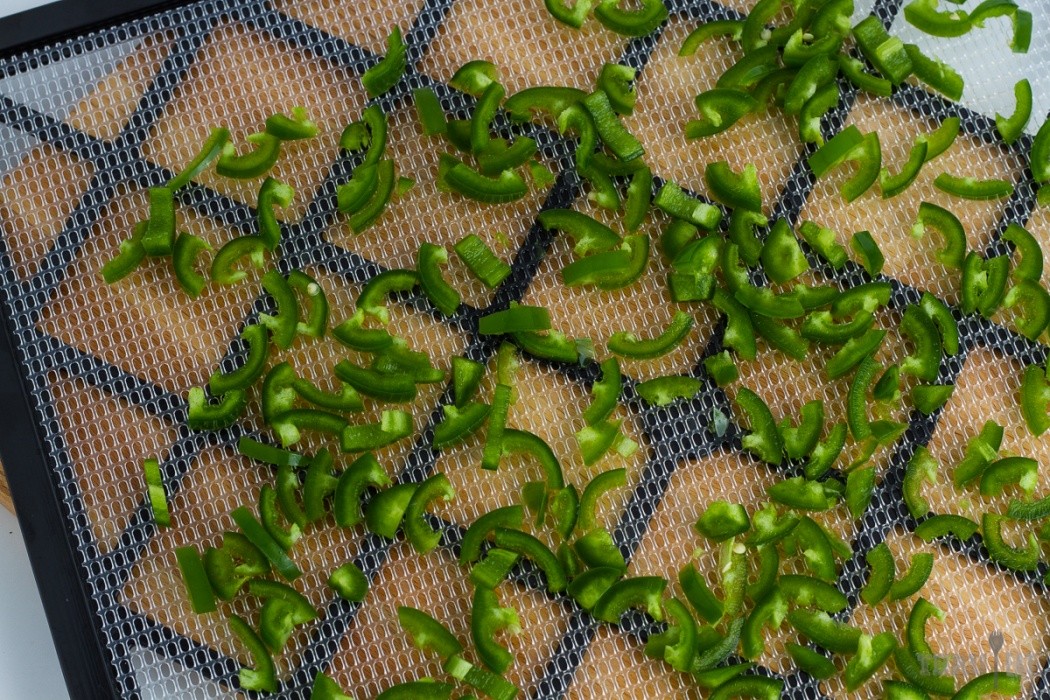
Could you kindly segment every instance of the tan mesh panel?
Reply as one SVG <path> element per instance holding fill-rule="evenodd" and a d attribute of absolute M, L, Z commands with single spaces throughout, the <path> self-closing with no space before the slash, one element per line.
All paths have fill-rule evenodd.
<path fill-rule="evenodd" d="M 67 119 L 70 125 L 96 137 L 107 139 L 114 139 L 125 126 L 149 84 L 154 78 L 170 48 L 171 40 L 170 36 L 159 34 L 148 36 L 138 43 L 131 54 L 120 62 L 92 91 L 73 107 Z"/>
<path fill-rule="evenodd" d="M 0 220 L 17 276 L 27 278 L 34 273 L 79 200 L 88 188 L 94 169 L 91 163 L 83 161 L 73 154 L 44 143 L 30 150 L 17 168 L 7 174 L 0 185 Z"/>
<path fill-rule="evenodd" d="M 162 454 L 178 435 L 174 426 L 136 406 L 87 384 L 83 380 L 61 374 L 54 377 L 52 390 L 69 456 L 78 479 L 77 483 L 88 519 L 102 550 L 111 550 L 125 527 L 133 507 L 145 493 L 142 460 Z"/>

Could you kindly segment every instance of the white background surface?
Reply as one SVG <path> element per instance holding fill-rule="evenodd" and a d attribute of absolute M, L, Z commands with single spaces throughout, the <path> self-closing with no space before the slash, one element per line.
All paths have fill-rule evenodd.
<path fill-rule="evenodd" d="M 17 521 L 9 512 L 0 508 L 0 700 L 22 700 L 26 698 L 61 700 L 68 697 Z M 1025 73 L 1023 57 L 996 49 L 993 54 L 1000 62 L 990 70 L 985 65 L 978 75 L 971 63 L 962 59 L 958 54 L 983 55 L 986 51 L 980 44 L 993 44 L 1000 49 L 1005 42 L 1007 27 L 1001 25 L 988 32 L 975 32 L 973 36 L 946 42 L 931 40 L 900 21 L 893 31 L 906 40 L 918 42 L 928 51 L 959 69 L 967 79 L 967 88 L 963 103 L 987 114 L 1000 110 L 1009 113 L 1013 106 L 1012 84 Z M 1031 54 L 1043 52 L 1050 37 L 1043 29 L 1050 23 L 1050 8 L 1040 0 L 1023 0 L 1020 4 L 1034 12 L 1036 29 Z M 1050 74 L 1030 75 L 1036 94 L 1036 115 L 1046 113 L 1050 99 Z M 0 0 L 0 17 L 48 3 L 44 0 Z M 858 15 L 870 8 L 871 0 L 856 0 Z M 1029 130 L 1039 128 L 1038 117 L 1034 117 Z M 150 696 L 149 687 L 143 687 L 144 696 Z M 967 9 L 975 4 L 975 0 L 966 4 Z M 193 685 L 202 684 L 199 678 Z M 154 665 L 146 659 L 141 662 Z"/>
<path fill-rule="evenodd" d="M 51 636 L 29 564 L 25 546 L 16 518 L 5 509 L 0 508 L 0 700 L 21 700 L 27 698 L 35 698 L 60 700 L 68 696 Z M 45 0 L 0 0 L 0 17 L 45 4 Z"/>

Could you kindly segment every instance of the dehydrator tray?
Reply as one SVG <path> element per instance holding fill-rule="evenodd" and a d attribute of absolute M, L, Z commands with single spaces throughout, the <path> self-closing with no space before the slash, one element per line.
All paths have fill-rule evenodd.
<path fill-rule="evenodd" d="M 572 167 L 572 145 L 539 123 L 514 128 L 535 136 L 556 183 L 508 206 L 484 207 L 436 189 L 438 144 L 421 135 L 411 90 L 429 85 L 452 113 L 467 116 L 472 101 L 445 85 L 459 64 L 482 57 L 500 65 L 508 94 L 537 84 L 592 85 L 603 62 L 618 62 L 638 68 L 639 109 L 625 123 L 641 139 L 654 172 L 704 197 L 703 165 L 715 160 L 757 165 L 771 217 L 819 221 L 843 234 L 868 228 L 882 247 L 894 292 L 888 320 L 927 290 L 955 305 L 956 279 L 934 257 L 935 241 L 908 235 L 920 200 L 952 205 L 979 251 L 1003 250 L 1000 235 L 1010 221 L 1025 224 L 1044 245 L 1050 242 L 1050 217 L 1038 208 L 1027 163 L 1030 135 L 1010 147 L 1000 144 L 992 115 L 1010 111 L 1014 81 L 1030 76 L 1037 96 L 1034 129 L 1050 108 L 1049 12 L 1032 2 L 1037 31 L 1028 56 L 1007 52 L 1008 29 L 995 24 L 953 44 L 924 39 L 900 19 L 900 0 L 857 1 L 857 18 L 868 13 L 957 66 L 967 79 L 967 98 L 956 105 L 909 83 L 884 100 L 847 90 L 824 124 L 829 135 L 851 123 L 880 134 L 886 160 L 903 163 L 914 136 L 958 115 L 964 131 L 939 170 L 1011 180 L 1016 192 L 1007 202 L 958 202 L 935 190 L 930 169 L 902 196 L 883 202 L 874 191 L 847 206 L 838 195 L 838 175 L 815 183 L 791 123 L 772 111 L 712 139 L 686 142 L 681 129 L 696 93 L 712 85 L 733 59 L 728 43 L 711 42 L 690 60 L 676 57 L 685 34 L 702 21 L 737 17 L 752 3 L 668 0 L 671 19 L 650 36 L 628 41 L 591 22 L 579 33 L 552 22 L 540 0 L 280 0 L 206 0 L 179 4 L 61 2 L 0 25 L 0 296 L 5 324 L 0 350 L 0 448 L 66 678 L 74 697 L 238 697 L 237 674 L 245 658 L 220 615 L 192 615 L 172 553 L 179 544 L 217 544 L 234 507 L 251 500 L 270 472 L 236 454 L 236 438 L 262 431 L 252 417 L 218 433 L 193 433 L 186 426 L 186 394 L 218 367 L 236 365 L 239 328 L 269 309 L 257 275 L 189 301 L 160 262 L 108 287 L 97 270 L 147 210 L 146 188 L 163 184 L 189 160 L 212 126 L 228 125 L 237 140 L 259 128 L 267 115 L 304 105 L 322 128 L 319 139 L 289 147 L 274 174 L 296 188 L 295 204 L 285 211 L 277 268 L 309 270 L 326 289 L 335 323 L 347 315 L 362 284 L 383 269 L 413 266 L 420 241 L 449 244 L 475 231 L 514 267 L 511 276 L 494 292 L 450 268 L 468 307 L 445 319 L 419 295 L 392 304 L 393 329 L 443 362 L 456 353 L 491 363 L 497 343 L 477 333 L 477 317 L 517 299 L 550 308 L 556 329 L 603 344 L 614 330 L 659 333 L 678 307 L 696 317 L 687 343 L 658 361 L 625 361 L 626 389 L 616 414 L 640 450 L 584 467 L 573 438 L 597 369 L 524 358 L 510 423 L 550 442 L 574 484 L 612 467 L 626 467 L 630 484 L 600 513 L 636 574 L 673 575 L 701 544 L 691 526 L 708 502 L 721 498 L 755 507 L 779 473 L 742 452 L 732 396 L 706 377 L 702 359 L 721 350 L 724 322 L 711 304 L 673 306 L 664 297 L 665 263 L 656 255 L 644 279 L 627 290 L 595 295 L 564 288 L 557 272 L 572 257 L 567 243 L 535 223 L 542 209 L 566 207 L 605 217 L 587 198 Z M 1050 440 L 1027 434 L 1014 398 L 1024 366 L 1045 363 L 1048 348 L 1014 333 L 1004 319 L 960 318 L 962 351 L 942 365 L 939 383 L 958 383 L 947 406 L 933 415 L 906 414 L 907 433 L 877 457 L 879 481 L 871 506 L 856 523 L 838 514 L 822 521 L 854 548 L 837 583 L 853 604 L 846 618 L 867 629 L 904 625 L 904 602 L 869 608 L 857 604 L 868 550 L 885 540 L 900 559 L 920 549 L 937 553 L 937 566 L 923 593 L 950 615 L 930 636 L 960 664 L 988 663 L 988 634 L 1000 631 L 1029 698 L 1050 694 L 1050 601 L 1040 571 L 1018 575 L 995 566 L 977 541 L 925 545 L 900 500 L 903 467 L 920 444 L 947 464 L 959 461 L 967 439 L 990 417 L 1005 427 L 1004 451 L 1050 458 Z M 314 529 L 295 547 L 305 593 L 322 613 L 278 656 L 282 697 L 307 698 L 316 672 L 324 670 L 359 698 L 441 669 L 408 643 L 395 618 L 398 603 L 424 608 L 464 635 L 469 613 L 467 579 L 453 557 L 463 527 L 493 506 L 510 504 L 536 467 L 510 460 L 495 474 L 478 470 L 478 440 L 438 453 L 429 444 L 449 388 L 437 385 L 413 403 L 416 434 L 376 455 L 394 477 L 418 481 L 438 469 L 448 475 L 458 497 L 437 511 L 446 528 L 440 550 L 420 558 L 405 543 L 331 525 Z M 688 678 L 641 654 L 652 623 L 637 615 L 618 628 L 599 623 L 526 572 L 503 595 L 523 619 L 510 678 L 528 698 L 700 697 Z M 410 66 L 405 79 L 375 102 L 391 117 L 391 156 L 418 184 L 372 229 L 355 237 L 335 210 L 335 187 L 350 178 L 354 157 L 337 151 L 339 132 L 370 103 L 359 76 L 378 61 L 394 24 L 406 34 Z M 758 360 L 740 363 L 740 382 L 765 397 L 776 417 L 795 416 L 807 399 L 823 398 L 832 421 L 843 416 L 847 382 L 823 379 L 824 352 L 791 362 L 760 340 Z M 216 245 L 254 227 L 256 182 L 240 183 L 202 175 L 179 199 L 180 225 Z M 843 697 L 843 688 L 796 671 L 782 650 L 788 633 L 774 634 L 756 672 L 783 677 L 789 698 Z M 668 374 L 690 374 L 706 382 L 698 397 L 663 408 L 650 408 L 634 392 L 637 381 Z M 297 345 L 279 356 L 316 381 L 349 352 L 330 339 Z M 331 569 L 351 559 L 371 577 L 371 594 L 360 606 L 337 599 L 324 584 Z M 140 462 L 158 457 L 172 504 L 173 528 L 154 527 Z M 927 495 L 935 512 L 980 513 L 983 501 L 962 501 L 944 477 Z M 853 286 L 865 278 L 856 264 L 837 272 L 815 258 L 807 281 Z M 731 419 L 723 434 L 713 428 L 717 411 Z M 222 610 L 251 616 L 243 599 Z M 878 359 L 902 356 L 899 338 Z M 644 229 L 656 233 L 664 222 L 654 214 Z M 714 570 L 714 552 L 704 552 L 700 565 Z M 876 697 L 877 682 L 853 695 Z"/>

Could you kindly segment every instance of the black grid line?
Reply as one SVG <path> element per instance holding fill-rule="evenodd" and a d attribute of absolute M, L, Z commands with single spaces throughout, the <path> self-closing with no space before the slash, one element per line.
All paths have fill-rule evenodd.
<path fill-rule="evenodd" d="M 231 12 L 236 19 L 268 29 L 274 36 L 283 40 L 306 36 L 308 40 L 299 48 L 315 49 L 319 41 L 328 42 L 332 39 L 320 31 L 281 16 L 271 11 L 263 4 L 251 5 L 245 12 L 237 9 Z M 519 259 L 514 265 L 516 279 L 496 298 L 490 308 L 500 308 L 512 299 L 520 297 L 528 285 L 530 275 L 518 275 L 519 263 L 539 262 L 552 237 L 534 226 L 526 242 L 519 251 Z M 638 522 L 647 522 L 658 504 L 660 497 L 647 492 L 641 495 L 637 490 L 617 531 L 618 542 L 631 552 L 644 533 L 644 524 L 639 528 Z M 805 197 L 812 185 L 812 178 L 800 160 L 777 204 L 776 212 L 783 215 L 793 222 L 805 201 Z M 1005 336 L 1016 340 L 1016 335 L 1001 327 L 981 319 L 963 326 L 974 329 L 964 333 L 964 337 L 972 340 L 974 344 L 1001 347 Z M 77 141 L 82 137 L 77 132 L 57 123 L 42 127 L 36 122 L 43 140 L 79 149 L 99 147 L 90 142 Z M 1034 188 L 1018 186 L 1018 194 L 1007 205 L 1000 228 L 1004 226 L 1006 221 L 1016 221 L 1022 217 L 1026 219 L 1034 203 Z M 654 476 L 642 480 L 642 484 L 655 483 L 661 495 L 678 460 L 671 458 L 655 457 L 647 468 L 654 470 Z M 623 60 L 626 64 L 642 68 L 657 40 L 648 37 L 631 42 Z M 914 445 L 912 441 L 921 442 L 928 440 L 936 424 L 936 416 L 928 418 L 913 417 L 909 430 L 909 438 L 902 441 L 906 449 L 909 444 Z M 972 113 L 956 105 L 949 105 L 944 114 L 959 114 L 964 117 L 964 129 L 971 133 L 987 133 L 988 119 Z M 414 59 L 418 60 L 425 50 L 421 43 L 433 38 L 434 34 L 425 23 L 420 23 L 418 19 L 409 35 Z M 357 70 L 361 69 L 362 61 L 369 63 L 379 59 L 347 44 L 342 51 L 336 51 L 334 56 L 341 56 Z M 320 239 L 317 228 L 310 231 L 304 230 L 304 238 L 294 235 L 288 236 L 282 249 L 284 253 L 278 265 L 287 267 L 294 252 L 291 241 L 302 242 Z M 151 102 L 144 97 L 137 111 L 148 112 L 151 104 L 158 105 L 155 111 L 158 115 L 178 81 L 171 83 L 163 81 L 154 88 L 161 93 L 167 93 L 156 102 Z M 1016 348 L 1017 353 L 1026 357 L 1031 361 L 1044 361 L 1046 352 L 1045 347 L 1036 343 L 1020 342 L 1020 347 Z M 900 487 L 897 479 L 900 475 L 905 455 L 894 456 L 894 465 L 884 479 L 883 488 L 888 491 Z M 841 123 L 851 107 L 848 96 L 828 120 L 831 131 L 841 128 Z M 714 3 L 704 2 L 699 4 L 701 17 L 728 17 L 729 11 Z M 895 14 L 899 2 L 888 2 L 877 5 L 876 14 L 887 24 Z M 655 417 L 661 412 L 654 411 L 642 412 L 643 425 L 658 431 L 664 418 Z M 353 267 L 353 277 L 359 281 L 358 274 L 364 271 L 366 279 L 376 267 L 361 258 Z M 918 295 L 904 285 L 899 285 L 895 300 L 903 297 L 907 302 L 916 300 Z M 953 377 L 962 367 L 965 358 L 961 356 L 946 364 L 948 377 Z M 904 88 L 898 95 L 919 95 L 931 100 L 940 99 L 916 88 Z M 223 222 L 228 226 L 230 209 L 221 205 L 207 212 L 217 217 L 221 211 L 224 215 Z M 146 166 L 141 175 L 151 180 L 163 174 L 154 167 Z M 404 88 L 395 91 L 395 95 L 384 98 L 385 106 L 405 97 Z M 695 16 L 696 5 L 679 6 L 675 2 L 674 11 L 689 11 L 691 16 Z M 444 14 L 451 5 L 447 2 L 438 2 L 431 4 Z M 331 192 L 324 184 L 314 198 L 313 202 Z M 24 107 L 7 103 L 7 114 L 13 109 L 24 115 Z M 790 676 L 788 682 L 789 687 L 802 689 L 807 687 L 804 683 L 800 685 Z M 566 639 L 579 639 L 580 630 L 571 630 Z M 68 362 L 70 348 L 55 355 L 63 357 L 63 362 Z M 199 189 L 194 189 L 191 197 L 196 203 L 200 201 Z M 709 347 L 720 347 L 720 340 L 714 338 L 708 343 Z M 245 221 L 251 214 L 250 207 L 243 207 Z M 104 153 L 92 152 L 92 158 L 104 158 Z M 585 644 L 578 647 L 581 658 L 586 648 Z M 637 509 L 636 518 L 630 518 L 632 507 Z M 133 144 L 127 143 L 128 150 L 138 151 Z M 652 440 L 659 450 L 664 443 Z M 716 446 L 723 444 L 723 439 L 709 444 Z M 196 50 L 188 52 L 191 63 Z M 45 288 L 31 288 L 33 292 L 41 292 Z M 589 623 L 583 621 L 581 629 L 587 629 Z M 847 274 L 855 276 L 855 270 L 847 270 Z M 724 395 L 715 405 L 723 405 Z M 128 129 L 125 133 L 132 134 L 137 129 Z M 430 451 L 423 443 L 419 449 Z M 430 8 L 428 3 L 419 17 Z M 568 203 L 576 197 L 568 194 Z M 697 410 L 695 400 L 690 410 Z M 432 452 L 428 458 L 432 465 L 433 459 Z M 873 511 L 869 510 L 865 517 L 870 517 Z M 564 669 L 552 669 L 564 674 Z M 4 119 L 4 113 L 0 111 L 0 119 Z M 564 172 L 561 178 L 564 186 L 565 177 Z M 223 675 L 228 671 L 229 667 L 224 667 Z M 657 434 L 646 429 L 646 434 Z M 803 185 L 801 195 L 798 185 Z M 308 221 L 315 217 L 308 217 L 303 220 Z M 324 211 L 326 207 L 320 206 L 319 210 Z M 209 199 L 207 192 L 202 197 Z M 631 534 L 622 534 L 631 529 Z M 91 227 L 80 227 L 85 231 Z M 354 255 L 344 251 L 343 255 Z M 700 399 L 699 404 L 708 403 Z M 293 224 L 288 229 L 292 229 L 297 225 Z M 843 579 L 848 574 L 844 570 Z M 476 319 L 476 310 L 472 316 Z M 109 381 L 121 381 L 116 378 Z M 860 553 L 862 547 L 855 550 Z M 77 228 L 74 223 L 70 228 Z M 469 327 L 475 325 L 468 322 Z M 874 543 L 866 543 L 869 547 Z M 135 124 L 133 119 L 129 124 Z"/>

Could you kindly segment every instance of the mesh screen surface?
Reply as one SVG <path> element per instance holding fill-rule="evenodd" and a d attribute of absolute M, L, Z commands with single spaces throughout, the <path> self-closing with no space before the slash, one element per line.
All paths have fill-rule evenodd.
<path fill-rule="evenodd" d="M 916 241 L 908 233 L 921 200 L 949 206 L 966 224 L 971 248 L 994 251 L 1007 221 L 1026 223 L 1043 244 L 1050 243 L 1050 221 L 1035 209 L 1025 136 L 1013 149 L 999 145 L 989 113 L 1010 111 L 1015 77 L 1031 76 L 1038 99 L 1033 129 L 1047 110 L 1050 59 L 1042 32 L 1025 58 L 1007 53 L 1007 27 L 996 21 L 959 48 L 923 40 L 977 85 L 958 106 L 909 84 L 885 101 L 847 93 L 826 121 L 829 134 L 851 123 L 880 135 L 887 164 L 903 163 L 915 135 L 959 114 L 964 131 L 954 148 L 900 197 L 884 202 L 874 189 L 850 205 L 837 195 L 843 171 L 813 184 L 792 118 L 772 110 L 710 140 L 686 141 L 681 131 L 696 93 L 711 86 L 736 57 L 727 42 L 709 41 L 692 60 L 676 57 L 683 37 L 701 21 L 731 17 L 750 4 L 675 0 L 668 23 L 651 36 L 628 41 L 589 21 L 580 33 L 553 23 L 540 0 L 468 0 L 256 2 L 217 0 L 192 4 L 4 60 L 0 90 L 0 225 L 3 237 L 0 284 L 52 472 L 83 565 L 82 575 L 120 687 L 127 697 L 210 697 L 235 695 L 241 650 L 222 618 L 233 611 L 254 622 L 257 608 L 242 597 L 208 616 L 191 615 L 172 551 L 181 544 L 215 545 L 233 524 L 228 511 L 254 499 L 270 471 L 237 455 L 236 439 L 263 429 L 252 417 L 218 434 L 194 434 L 185 427 L 186 390 L 239 361 L 238 331 L 268 307 L 257 274 L 189 301 L 164 262 L 150 262 L 118 284 L 107 286 L 97 272 L 148 209 L 146 188 L 161 185 L 190 159 L 212 126 L 227 125 L 239 144 L 271 114 L 304 105 L 322 128 L 318 139 L 288 144 L 274 174 L 296 188 L 295 204 L 279 212 L 285 227 L 277 268 L 308 270 L 331 300 L 333 322 L 346 318 L 363 283 L 382 269 L 413 266 L 420 241 L 447 244 L 478 232 L 515 271 L 504 285 L 489 291 L 453 260 L 447 274 L 471 308 L 447 320 L 418 298 L 392 305 L 392 329 L 446 368 L 457 353 L 491 364 L 494 343 L 474 333 L 478 311 L 516 299 L 550 308 L 557 330 L 593 338 L 600 354 L 613 331 L 658 334 L 677 308 L 665 298 L 666 265 L 657 254 L 642 280 L 625 290 L 596 294 L 562 287 L 558 272 L 572 256 L 568 243 L 534 223 L 541 208 L 572 207 L 620 225 L 587 199 L 571 166 L 572 147 L 542 124 L 525 125 L 558 177 L 554 185 L 507 206 L 485 207 L 436 189 L 439 142 L 421 135 L 411 90 L 431 85 L 449 112 L 467 117 L 472 101 L 444 85 L 461 63 L 480 57 L 500 64 L 508 93 L 541 84 L 592 86 L 604 61 L 638 67 L 638 110 L 625 123 L 642 140 L 653 172 L 704 196 L 703 164 L 716 160 L 757 165 L 769 214 L 823 223 L 841 234 L 870 229 L 886 256 L 885 276 L 894 281 L 894 302 L 879 323 L 893 329 L 903 308 L 927 290 L 954 304 L 958 274 L 936 262 L 933 236 Z M 630 556 L 630 573 L 673 576 L 701 544 L 691 525 L 710 501 L 721 498 L 757 507 L 778 473 L 742 454 L 735 426 L 720 437 L 710 428 L 714 408 L 732 417 L 732 397 L 706 379 L 701 360 L 720 349 L 724 323 L 712 305 L 678 306 L 696 319 L 684 345 L 659 360 L 623 362 L 628 388 L 616 414 L 640 450 L 585 467 L 574 442 L 594 371 L 525 359 L 509 424 L 541 435 L 561 458 L 567 481 L 580 485 L 605 468 L 626 467 L 629 485 L 604 501 L 599 517 Z M 372 697 L 392 683 L 441 672 L 433 660 L 413 648 L 395 621 L 397 604 L 420 606 L 468 637 L 470 584 L 452 556 L 462 528 L 493 507 L 515 502 L 521 485 L 540 476 L 534 465 L 511 459 L 493 473 L 479 471 L 480 438 L 439 453 L 429 448 L 432 426 L 449 391 L 439 384 L 422 390 L 414 404 L 416 435 L 376 454 L 394 477 L 417 481 L 436 470 L 448 475 L 458 497 L 435 512 L 447 523 L 442 549 L 420 558 L 405 544 L 329 524 L 311 529 L 292 552 L 305 573 L 296 585 L 321 610 L 321 619 L 297 632 L 277 661 L 284 695 L 305 699 L 317 670 L 326 670 L 356 697 Z M 1045 361 L 1046 348 L 1022 338 L 1002 311 L 994 321 L 962 320 L 962 352 L 944 363 L 939 382 L 959 382 L 947 407 L 930 418 L 910 414 L 907 434 L 875 457 L 880 479 L 872 505 L 859 522 L 830 513 L 823 523 L 855 548 L 838 583 L 853 601 L 864 580 L 864 552 L 885 539 L 901 563 L 919 549 L 937 552 L 936 570 L 923 595 L 949 612 L 947 624 L 930 626 L 935 649 L 986 664 L 988 632 L 1002 629 L 1030 697 L 1047 694 L 1050 611 L 1041 574 L 1017 575 L 997 569 L 978 544 L 922 544 L 899 498 L 903 466 L 921 443 L 948 465 L 960 460 L 965 442 L 990 417 L 1007 427 L 1003 450 L 1043 458 L 1050 444 L 1025 430 L 1014 400 L 1024 365 Z M 511 642 L 517 661 L 508 675 L 530 698 L 700 697 L 690 679 L 641 654 L 650 627 L 638 617 L 617 628 L 599 624 L 525 575 L 502 589 L 502 603 L 517 609 L 525 632 Z M 355 161 L 337 152 L 339 133 L 369 102 L 358 77 L 379 59 L 394 24 L 405 32 L 412 66 L 403 82 L 376 101 L 391 117 L 390 151 L 400 171 L 418 183 L 372 229 L 356 237 L 335 212 L 335 187 L 349 178 Z M 760 341 L 757 360 L 741 363 L 741 381 L 768 401 L 775 417 L 796 416 L 807 399 L 824 398 L 830 420 L 842 419 L 848 380 L 825 381 L 822 351 L 794 363 Z M 209 172 L 178 198 L 179 225 L 217 246 L 254 226 L 258 181 L 231 181 Z M 783 677 L 792 697 L 845 697 L 843 688 L 797 673 L 783 651 L 792 634 L 772 634 L 760 670 Z M 1014 181 L 1017 193 L 1006 202 L 961 202 L 936 190 L 931 180 L 942 171 Z M 269 362 L 290 361 L 301 374 L 331 389 L 329 366 L 353 354 L 332 340 L 301 340 Z M 699 397 L 661 409 L 648 408 L 634 393 L 634 382 L 667 374 L 690 374 L 706 380 Z M 146 504 L 140 462 L 159 456 L 172 502 L 173 528 L 155 530 Z M 370 595 L 361 606 L 338 601 L 325 584 L 330 570 L 352 559 L 373 579 Z M 871 632 L 902 626 L 912 601 L 852 609 L 848 619 Z M 1003 500 L 960 497 L 943 478 L 929 495 L 934 510 L 975 516 Z M 899 2 L 858 2 L 858 17 L 872 11 L 909 41 L 918 37 L 897 17 Z M 852 286 L 864 278 L 854 265 L 838 273 L 814 259 L 806 281 Z M 899 361 L 908 350 L 892 333 L 878 360 Z M 644 230 L 656 233 L 666 221 L 653 213 Z M 701 567 L 715 572 L 714 551 L 701 554 Z M 876 697 L 879 684 L 871 682 L 853 696 Z M 315 450 L 324 443 L 307 437 L 302 449 Z M 1050 18 L 1035 6 L 1037 28 Z"/>

